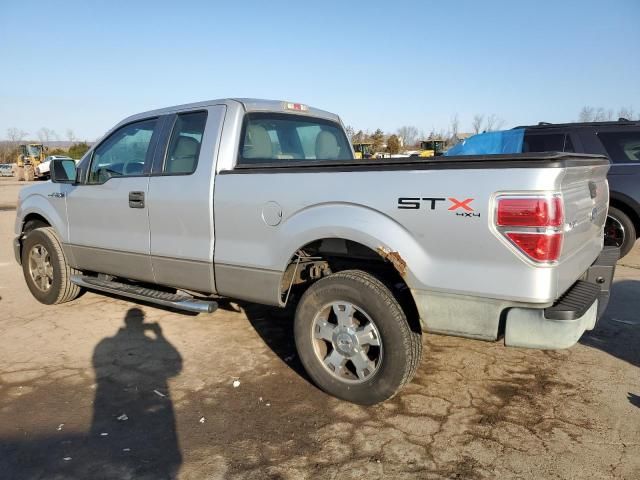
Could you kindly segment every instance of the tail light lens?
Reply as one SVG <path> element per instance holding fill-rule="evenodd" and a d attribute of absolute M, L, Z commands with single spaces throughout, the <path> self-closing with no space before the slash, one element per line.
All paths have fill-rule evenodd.
<path fill-rule="evenodd" d="M 496 228 L 513 245 L 530 259 L 536 262 L 545 263 L 557 261 L 560 257 L 563 243 L 564 208 L 562 196 L 512 196 L 506 195 L 498 197 L 495 220 Z"/>
<path fill-rule="evenodd" d="M 557 227 L 563 224 L 563 206 L 561 197 L 554 196 L 549 198 L 540 197 L 526 198 L 520 198 L 508 197 L 499 199 L 497 215 L 497 226 L 545 227 Z"/>
<path fill-rule="evenodd" d="M 517 247 L 534 260 L 540 262 L 549 262 L 557 260 L 560 256 L 563 239 L 562 233 L 533 233 L 509 232 L 506 235 Z"/>

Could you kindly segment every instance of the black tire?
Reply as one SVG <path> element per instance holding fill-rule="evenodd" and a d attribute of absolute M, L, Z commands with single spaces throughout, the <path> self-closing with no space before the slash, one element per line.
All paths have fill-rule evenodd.
<path fill-rule="evenodd" d="M 312 380 L 324 391 L 339 398 L 362 405 L 372 405 L 386 400 L 392 397 L 413 378 L 420 362 L 422 349 L 421 332 L 412 330 L 405 313 L 391 291 L 372 275 L 358 270 L 347 270 L 325 277 L 309 287 L 300 300 L 295 315 L 294 331 L 296 346 L 302 363 Z M 376 351 L 380 358 L 375 369 L 365 371 L 369 376 L 354 380 L 359 383 L 338 378 L 321 360 L 322 354 L 317 354 L 317 345 L 318 339 L 314 337 L 314 325 L 316 318 L 333 302 L 347 302 L 364 311 L 376 328 L 381 345 Z M 335 343 L 326 342 L 328 352 L 335 350 Z"/>
<path fill-rule="evenodd" d="M 605 245 L 612 245 L 620 247 L 620 258 L 624 257 L 630 252 L 634 245 L 637 237 L 635 226 L 629 217 L 622 211 L 614 207 L 609 207 L 607 222 L 605 226 Z"/>
<path fill-rule="evenodd" d="M 63 303 L 73 300 L 81 294 L 81 288 L 70 282 L 71 275 L 81 273 L 68 265 L 60 242 L 53 228 L 46 227 L 44 228 L 36 228 L 28 233 L 22 247 L 22 264 L 24 277 L 28 287 L 32 294 L 39 302 L 49 305 Z M 31 272 L 30 256 L 33 249 L 42 252 L 41 246 L 45 248 L 52 276 L 47 289 L 39 287 Z"/>

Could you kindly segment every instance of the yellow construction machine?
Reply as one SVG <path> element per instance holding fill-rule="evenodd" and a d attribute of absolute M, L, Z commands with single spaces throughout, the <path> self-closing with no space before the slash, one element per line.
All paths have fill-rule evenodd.
<path fill-rule="evenodd" d="M 45 152 L 49 149 L 41 144 L 20 144 L 17 161 L 17 176 L 19 181 L 30 181 L 34 180 L 36 167 L 45 160 L 46 155 Z"/>
<path fill-rule="evenodd" d="M 445 145 L 445 141 L 441 139 L 431 139 L 427 140 L 420 141 L 420 157 L 429 157 L 438 156 L 442 155 Z"/>
<path fill-rule="evenodd" d="M 372 148 L 373 144 L 372 142 L 363 142 L 359 143 L 354 143 L 353 146 L 355 154 L 356 159 L 367 159 L 373 156 Z"/>

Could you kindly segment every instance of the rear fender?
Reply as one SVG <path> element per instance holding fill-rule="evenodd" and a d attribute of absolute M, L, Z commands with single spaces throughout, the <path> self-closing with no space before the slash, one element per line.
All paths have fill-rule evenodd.
<path fill-rule="evenodd" d="M 295 213 L 286 219 L 280 227 L 281 255 L 278 261 L 281 271 L 285 270 L 297 250 L 314 241 L 327 238 L 337 238 L 354 241 L 364 245 L 377 252 L 384 258 L 391 262 L 410 288 L 426 289 L 424 275 L 431 262 L 429 256 L 410 233 L 400 224 L 382 212 L 360 205 L 348 203 L 325 203 L 306 208 Z"/>

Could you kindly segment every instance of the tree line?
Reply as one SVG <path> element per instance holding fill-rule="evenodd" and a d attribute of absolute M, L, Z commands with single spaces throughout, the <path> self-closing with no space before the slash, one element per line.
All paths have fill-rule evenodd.
<path fill-rule="evenodd" d="M 578 122 L 595 122 L 612 121 L 620 119 L 629 120 L 636 120 L 640 119 L 634 112 L 633 107 L 622 107 L 618 110 L 616 115 L 614 117 L 614 110 L 601 107 L 584 106 L 581 110 L 578 117 Z"/>
<path fill-rule="evenodd" d="M 486 131 L 493 131 L 502 128 L 505 122 L 496 114 L 487 115 L 481 114 L 474 115 L 470 133 L 463 133 L 459 132 L 460 123 L 459 118 L 456 113 L 450 120 L 448 128 L 439 130 L 433 129 L 428 133 L 411 125 L 402 126 L 394 133 L 386 133 L 380 128 L 373 131 L 356 130 L 350 126 L 346 127 L 347 134 L 353 144 L 364 143 L 371 143 L 372 152 L 384 152 L 395 154 L 405 151 L 419 150 L 421 140 L 442 140 L 445 144 L 446 148 L 451 147 L 470 135 Z"/>
<path fill-rule="evenodd" d="M 371 143 L 372 152 L 384 152 L 395 154 L 405 151 L 419 150 L 421 140 L 441 140 L 445 142 L 445 148 L 451 147 L 470 135 L 479 133 L 499 130 L 504 128 L 506 121 L 496 114 L 477 114 L 473 116 L 470 130 L 462 134 L 459 130 L 460 124 L 457 113 L 450 120 L 448 128 L 438 130 L 432 129 L 428 134 L 414 126 L 408 125 L 402 126 L 393 133 L 385 133 L 380 127 L 372 132 L 368 130 L 356 130 L 351 126 L 345 127 L 352 144 Z M 614 110 L 601 107 L 584 106 L 579 113 L 576 122 L 591 122 L 614 121 L 619 119 L 630 120 L 640 120 L 640 116 L 636 114 L 631 106 L 619 108 L 614 116 Z"/>
<path fill-rule="evenodd" d="M 27 143 L 39 143 L 50 147 L 50 142 L 62 140 L 59 134 L 53 130 L 46 127 L 40 128 L 36 133 L 39 142 L 29 139 L 29 132 L 13 127 L 7 129 L 6 134 L 7 141 L 0 143 L 0 163 L 15 163 L 20 152 L 20 145 Z M 66 148 L 57 147 L 48 149 L 47 155 L 66 155 L 72 158 L 77 159 L 81 158 L 90 147 L 87 141 L 79 141 L 72 129 L 68 128 L 64 134 L 70 145 Z"/>

